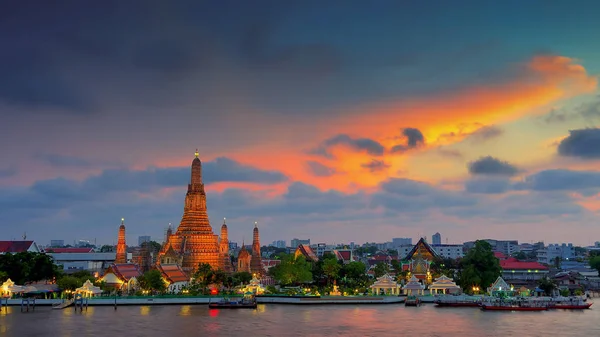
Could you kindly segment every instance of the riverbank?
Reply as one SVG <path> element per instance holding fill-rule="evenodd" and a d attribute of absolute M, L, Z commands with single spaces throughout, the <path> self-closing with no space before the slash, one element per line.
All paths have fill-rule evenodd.
<path fill-rule="evenodd" d="M 324 297 L 299 297 L 275 296 L 271 297 L 267 296 L 260 296 L 256 298 L 258 304 L 293 304 L 308 305 L 331 304 L 396 304 L 403 303 L 405 299 L 404 297 L 391 296 L 371 297 L 328 296 Z M 211 302 L 216 302 L 220 301 L 224 298 L 217 296 L 211 297 L 149 297 L 127 298 L 112 298 L 108 297 L 100 298 L 89 298 L 87 306 L 115 306 L 113 305 L 122 306 L 161 305 L 205 305 Z M 36 299 L 35 306 L 52 306 L 63 302 L 63 300 L 57 299 Z M 7 304 L 10 306 L 21 306 L 23 300 L 19 299 L 9 299 Z"/>

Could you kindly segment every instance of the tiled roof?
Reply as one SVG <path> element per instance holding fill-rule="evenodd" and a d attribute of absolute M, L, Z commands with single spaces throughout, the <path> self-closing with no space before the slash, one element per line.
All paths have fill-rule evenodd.
<path fill-rule="evenodd" d="M 344 251 L 338 251 L 339 253 L 342 257 L 344 261 L 351 261 L 351 253 L 353 252 L 346 250 Z"/>
<path fill-rule="evenodd" d="M 494 256 L 500 260 L 503 260 L 507 258 L 508 257 L 501 252 L 494 251 Z"/>
<path fill-rule="evenodd" d="M 297 249 L 297 251 L 298 251 L 307 258 L 311 259 L 313 261 L 318 261 L 318 257 L 317 256 L 314 252 L 310 246 L 306 245 L 300 244 Z"/>
<path fill-rule="evenodd" d="M 50 253 L 91 253 L 93 252 L 93 248 L 47 248 L 46 247 L 45 252 Z"/>
<path fill-rule="evenodd" d="M 158 269 L 166 280 L 172 283 L 180 282 L 184 282 L 189 280 L 189 278 L 186 274 L 178 265 L 174 264 L 170 264 L 166 265 L 158 265 Z"/>
<path fill-rule="evenodd" d="M 32 246 L 34 242 L 32 241 L 0 241 L 0 253 L 15 253 L 24 252 L 28 251 L 31 246 Z"/>
<path fill-rule="evenodd" d="M 406 258 L 408 260 L 412 259 L 414 254 L 416 253 L 419 246 L 423 246 L 434 258 L 439 257 L 439 256 L 435 250 L 423 239 L 425 238 L 421 238 L 415 245 L 407 255 Z"/>
<path fill-rule="evenodd" d="M 137 265 L 133 264 L 112 264 L 109 268 L 121 279 L 127 281 L 134 277 L 139 278 L 142 274 L 139 269 Z"/>
<path fill-rule="evenodd" d="M 537 262 L 527 262 L 519 261 L 514 258 L 509 258 L 504 260 L 500 260 L 500 266 L 505 270 L 547 270 L 549 268 Z"/>

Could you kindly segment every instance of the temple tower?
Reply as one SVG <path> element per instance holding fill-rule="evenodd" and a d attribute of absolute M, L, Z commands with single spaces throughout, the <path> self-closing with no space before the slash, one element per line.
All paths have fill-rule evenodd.
<path fill-rule="evenodd" d="M 116 256 L 115 263 L 120 264 L 127 263 L 126 241 L 125 236 L 125 231 L 124 218 L 120 219 L 122 220 L 121 224 L 119 228 L 119 232 L 118 239 Z"/>
<path fill-rule="evenodd" d="M 243 241 L 242 247 L 238 255 L 237 270 L 237 272 L 250 272 L 250 265 L 251 257 L 247 250 L 246 249 L 245 244 Z"/>
<path fill-rule="evenodd" d="M 220 241 L 219 245 L 221 257 L 223 261 L 223 270 L 227 272 L 232 272 L 233 270 L 230 256 L 229 255 L 228 229 L 226 224 L 226 220 L 224 217 L 221 229 Z"/>
<path fill-rule="evenodd" d="M 260 244 L 259 231 L 257 227 L 257 222 L 255 222 L 255 226 L 253 230 L 253 235 L 252 254 L 250 262 L 250 269 L 253 274 L 261 275 L 264 273 L 264 269 L 262 265 L 262 261 L 260 249 Z"/>
<path fill-rule="evenodd" d="M 193 273 L 198 267 L 200 263 L 208 263 L 215 269 L 223 269 L 223 261 L 218 240 L 218 236 L 214 234 L 208 218 L 206 202 L 206 195 L 202 178 L 202 166 L 197 149 L 191 167 L 191 177 L 186 194 L 183 215 L 180 223 L 175 234 L 171 235 L 169 242 L 175 252 L 182 255 L 182 269 L 188 273 Z M 164 254 L 168 248 L 166 244 L 161 253 Z"/>

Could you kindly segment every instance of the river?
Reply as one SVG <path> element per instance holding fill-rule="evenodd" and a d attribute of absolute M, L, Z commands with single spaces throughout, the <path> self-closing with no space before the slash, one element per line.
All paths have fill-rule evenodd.
<path fill-rule="evenodd" d="M 201 305 L 165 306 L 121 306 L 116 310 L 112 307 L 90 307 L 82 312 L 75 312 L 73 308 L 62 310 L 53 310 L 48 307 L 36 307 L 35 312 L 21 313 L 19 307 L 4 308 L 0 315 L 0 335 L 20 337 L 29 336 L 57 336 L 69 337 L 92 336 L 179 336 L 397 336 L 445 336 L 477 337 L 542 336 L 600 336 L 600 309 L 573 311 L 554 310 L 543 312 L 484 312 L 477 308 L 436 308 L 431 303 L 418 307 L 405 307 L 401 305 L 325 305 L 319 306 L 273 305 L 259 305 L 258 309 L 218 310 Z"/>

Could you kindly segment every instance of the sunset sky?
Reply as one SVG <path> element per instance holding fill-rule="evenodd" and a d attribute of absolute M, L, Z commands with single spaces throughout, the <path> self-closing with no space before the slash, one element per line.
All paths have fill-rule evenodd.
<path fill-rule="evenodd" d="M 52 239 L 97 240 L 99 244 L 116 242 L 121 217 L 125 217 L 128 243 L 137 244 L 138 235 L 149 235 L 160 242 L 169 223 L 176 226 L 181 218 L 190 165 L 197 147 L 203 165 L 211 223 L 216 233 L 226 216 L 232 242 L 251 241 L 254 221 L 258 221 L 263 245 L 279 239 L 310 238 L 312 243 L 384 242 L 396 237 L 419 237 L 441 232 L 443 242 L 456 243 L 482 238 L 588 245 L 600 240 L 600 109 L 600 46 L 598 42 L 600 2 L 594 1 L 311 1 L 17 1 L 0 5 L 0 240 L 20 239 L 24 235 L 44 245 Z"/>

